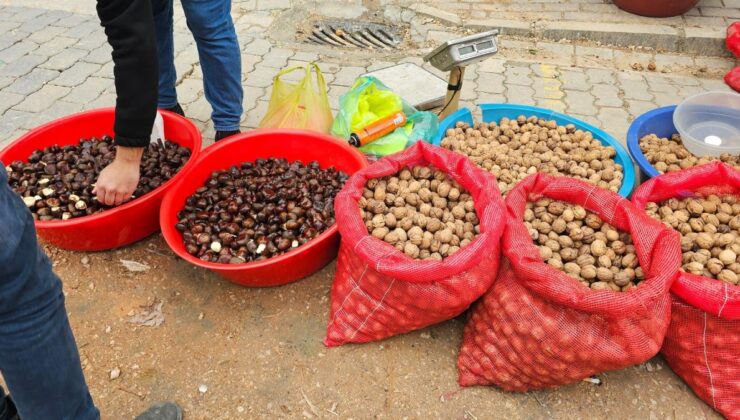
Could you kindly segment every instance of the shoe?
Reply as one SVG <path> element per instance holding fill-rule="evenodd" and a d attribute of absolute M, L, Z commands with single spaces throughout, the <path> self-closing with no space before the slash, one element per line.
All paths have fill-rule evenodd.
<path fill-rule="evenodd" d="M 175 106 L 168 108 L 164 108 L 164 110 L 175 113 L 179 115 L 184 117 L 185 116 L 184 111 L 179 103 L 178 102 Z"/>
<path fill-rule="evenodd" d="M 215 141 L 217 142 L 226 138 L 240 133 L 240 130 L 234 130 L 230 131 L 217 131 L 215 135 Z"/>
<path fill-rule="evenodd" d="M 19 420 L 16 408 L 12 400 L 8 395 L 4 399 L 4 410 L 0 414 L 0 420 Z"/>
<path fill-rule="evenodd" d="M 136 417 L 135 420 L 182 420 L 183 417 L 182 410 L 175 402 L 164 402 L 153 405 L 143 413 Z"/>

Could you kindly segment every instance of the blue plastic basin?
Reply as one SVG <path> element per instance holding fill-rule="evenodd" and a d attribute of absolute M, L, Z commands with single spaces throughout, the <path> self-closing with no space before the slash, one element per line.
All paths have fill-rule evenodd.
<path fill-rule="evenodd" d="M 635 188 L 636 178 L 633 163 L 630 156 L 624 148 L 615 138 L 603 131 L 585 122 L 548 109 L 530 106 L 503 104 L 480 104 L 483 122 L 499 122 L 502 118 L 516 119 L 519 115 L 532 116 L 555 121 L 559 125 L 573 124 L 578 129 L 591 132 L 596 139 L 606 146 L 611 146 L 615 148 L 616 152 L 615 162 L 623 166 L 624 176 L 623 183 L 618 193 L 624 197 L 629 197 Z M 470 110 L 466 108 L 462 108 L 445 119 L 440 123 L 438 134 L 433 143 L 439 146 L 446 135 L 447 130 L 455 127 L 458 122 L 463 122 L 474 126 L 473 116 Z"/>
<path fill-rule="evenodd" d="M 639 167 L 641 172 L 645 178 L 650 178 L 661 175 L 657 169 L 649 163 L 641 150 L 639 143 L 641 138 L 647 135 L 654 134 L 661 138 L 670 138 L 677 133 L 673 120 L 673 113 L 677 106 L 668 106 L 652 110 L 638 117 L 630 126 L 627 137 L 627 143 L 630 154 Z"/>

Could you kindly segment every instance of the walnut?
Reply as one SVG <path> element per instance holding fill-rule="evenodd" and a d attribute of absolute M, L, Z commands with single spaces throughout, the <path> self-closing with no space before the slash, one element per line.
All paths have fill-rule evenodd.
<path fill-rule="evenodd" d="M 408 211 L 408 209 L 404 207 L 395 207 L 390 211 L 392 211 L 392 215 L 398 220 L 402 219 L 407 215 Z"/>
<path fill-rule="evenodd" d="M 414 224 L 420 228 L 424 229 L 425 228 L 427 224 L 429 219 L 427 217 L 420 213 L 416 213 L 413 217 Z"/>
<path fill-rule="evenodd" d="M 381 228 L 385 226 L 385 218 L 384 216 L 380 214 L 375 214 L 377 215 L 373 216 L 372 221 L 373 228 Z"/>
<path fill-rule="evenodd" d="M 599 257 L 603 255 L 605 255 L 607 247 L 605 242 L 601 240 L 597 239 L 598 240 L 594 240 L 591 244 L 591 252 L 595 257 Z"/>
<path fill-rule="evenodd" d="M 417 226 L 413 226 L 412 228 L 408 230 L 408 237 L 409 242 L 415 245 L 420 245 L 422 241 L 423 237 L 423 231 L 421 227 Z"/>
<path fill-rule="evenodd" d="M 729 249 L 726 249 L 719 254 L 719 259 L 723 264 L 728 265 L 733 263 L 736 262 L 737 258 L 737 254 L 733 251 Z"/>
<path fill-rule="evenodd" d="M 373 236 L 379 239 L 384 239 L 387 234 L 388 236 L 389 230 L 389 229 L 385 227 L 380 227 L 373 229 L 372 234 L 372 236 Z"/>
<path fill-rule="evenodd" d="M 432 234 L 440 230 L 443 226 L 442 222 L 438 219 L 434 218 L 430 218 L 426 223 L 425 226 L 427 231 L 432 233 Z"/>
<path fill-rule="evenodd" d="M 717 276 L 724 268 L 724 264 L 718 259 L 716 258 L 712 258 L 707 261 L 706 266 L 707 269 L 712 275 Z"/>
<path fill-rule="evenodd" d="M 613 280 L 614 276 L 614 272 L 608 268 L 604 267 L 600 267 L 596 269 L 597 277 L 600 281 L 606 282 L 610 282 Z"/>
<path fill-rule="evenodd" d="M 452 201 L 457 201 L 460 197 L 461 194 L 459 189 L 457 188 L 451 188 L 448 194 L 447 198 Z"/>
<path fill-rule="evenodd" d="M 386 242 L 392 245 L 394 245 L 400 241 L 400 239 L 398 234 L 395 230 L 390 232 L 382 239 Z"/>
<path fill-rule="evenodd" d="M 422 240 L 420 246 L 421 248 L 426 250 L 430 248 L 433 240 L 434 239 L 433 234 L 428 231 L 423 233 Z"/>

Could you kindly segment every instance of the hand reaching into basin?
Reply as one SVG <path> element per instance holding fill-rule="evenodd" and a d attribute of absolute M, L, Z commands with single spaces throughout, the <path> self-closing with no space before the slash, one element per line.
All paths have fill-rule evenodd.
<path fill-rule="evenodd" d="M 139 183 L 140 175 L 140 165 L 144 148 L 138 147 L 131 147 L 117 146 L 116 159 L 101 172 L 93 191 L 96 195 L 99 202 L 109 206 L 118 206 L 130 200 Z"/>

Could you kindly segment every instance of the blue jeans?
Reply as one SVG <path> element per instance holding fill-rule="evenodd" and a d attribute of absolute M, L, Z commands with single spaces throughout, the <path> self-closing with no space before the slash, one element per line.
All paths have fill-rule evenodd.
<path fill-rule="evenodd" d="M 181 0 L 187 24 L 195 39 L 203 73 L 205 96 L 212 108 L 212 120 L 217 131 L 230 131 L 239 129 L 242 112 L 243 92 L 241 82 L 241 55 L 234 25 L 231 16 L 231 0 Z M 173 0 L 152 0 L 159 60 L 159 108 L 170 108 L 178 103 L 175 85 L 177 76 L 174 61 L 173 24 Z"/>
<path fill-rule="evenodd" d="M 99 418 L 99 413 L 94 405 L 84 378 L 74 337 L 67 318 L 61 282 L 53 272 L 49 260 L 37 244 L 34 225 L 31 215 L 21 199 L 9 189 L 5 168 L 0 164 L 0 236 L 2 243 L 0 247 L 0 369 L 22 419 L 58 420 L 93 420 Z M 0 414 L 5 410 L 4 393 L 0 387 Z"/>

